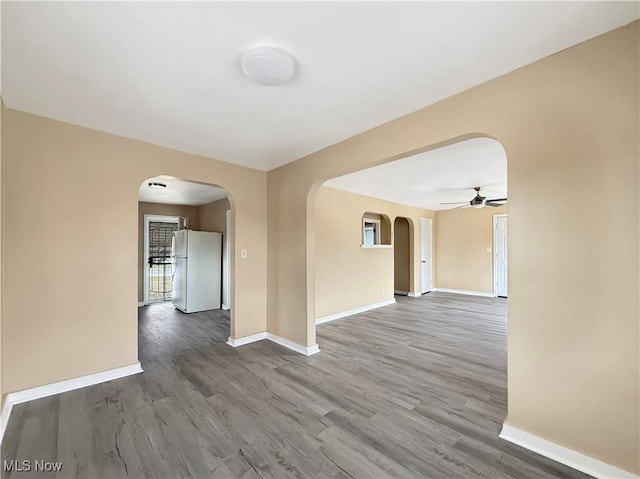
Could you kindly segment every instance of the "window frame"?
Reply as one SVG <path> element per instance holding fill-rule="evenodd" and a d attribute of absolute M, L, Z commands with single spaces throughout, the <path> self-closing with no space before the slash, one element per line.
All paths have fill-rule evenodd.
<path fill-rule="evenodd" d="M 375 247 L 382 246 L 381 241 L 381 220 L 364 217 L 362 219 L 362 247 Z M 373 224 L 374 240 L 374 244 L 367 244 L 366 241 L 367 234 L 366 236 L 367 227 L 367 223 Z"/>

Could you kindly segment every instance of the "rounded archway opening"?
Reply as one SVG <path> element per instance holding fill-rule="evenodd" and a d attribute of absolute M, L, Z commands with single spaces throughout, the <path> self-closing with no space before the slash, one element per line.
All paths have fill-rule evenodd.
<path fill-rule="evenodd" d="M 394 264 L 394 294 L 404 295 L 408 295 L 412 288 L 412 249 L 413 241 L 412 234 L 411 219 L 406 217 L 399 216 L 395 218 L 393 228 Z"/>
<path fill-rule="evenodd" d="M 164 175 L 159 175 L 143 180 L 138 189 L 138 261 L 139 355 L 141 360 L 152 358 L 159 354 L 171 353 L 171 346 L 184 341 L 185 331 L 180 332 L 180 328 L 191 328 L 191 338 L 208 338 L 214 342 L 225 343 L 233 329 L 234 314 L 233 301 L 233 198 L 223 186 Z"/>
<path fill-rule="evenodd" d="M 391 246 L 392 239 L 391 222 L 387 214 L 367 211 L 362 214 L 362 247 L 366 247 Z"/>
<path fill-rule="evenodd" d="M 308 195 L 308 270 L 309 280 L 308 303 L 315 311 L 315 318 L 307 318 L 310 329 L 327 319 L 345 317 L 351 312 L 392 301 L 394 292 L 413 297 L 441 288 L 487 296 L 495 296 L 492 221 L 494 214 L 506 214 L 507 184 L 507 159 L 505 150 L 497 140 L 484 135 L 466 135 L 395 156 L 386 160 L 372 159 L 368 166 L 312 185 Z M 383 239 L 381 214 L 393 220 L 393 233 L 389 242 Z M 367 241 L 376 243 L 377 218 L 380 222 L 380 244 L 367 245 Z M 471 202 L 478 196 L 483 196 L 480 206 Z M 370 212 L 378 216 L 366 219 Z M 459 283 L 445 283 L 450 278 Z"/>

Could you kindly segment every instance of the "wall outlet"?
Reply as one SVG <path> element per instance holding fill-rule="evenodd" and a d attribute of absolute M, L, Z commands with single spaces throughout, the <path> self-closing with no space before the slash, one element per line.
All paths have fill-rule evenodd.
<path fill-rule="evenodd" d="M 385 291 L 384 287 L 381 291 L 381 293 L 384 297 L 385 293 Z"/>
<path fill-rule="evenodd" d="M 486 247 L 486 252 L 489 253 L 491 253 L 491 247 L 489 246 Z"/>

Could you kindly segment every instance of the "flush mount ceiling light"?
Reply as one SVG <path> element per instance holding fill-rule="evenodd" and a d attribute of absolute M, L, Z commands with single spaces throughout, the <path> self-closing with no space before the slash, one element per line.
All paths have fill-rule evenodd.
<path fill-rule="evenodd" d="M 241 58 L 242 72 L 250 79 L 260 84 L 267 86 L 279 86 L 288 83 L 293 78 L 295 71 L 295 62 L 292 56 L 285 52 L 277 48 L 269 46 L 260 46 L 250 48 L 243 52 Z"/>
<path fill-rule="evenodd" d="M 168 186 L 164 183 L 158 182 L 149 182 L 148 185 L 151 188 L 159 189 L 163 189 L 167 187 Z"/>

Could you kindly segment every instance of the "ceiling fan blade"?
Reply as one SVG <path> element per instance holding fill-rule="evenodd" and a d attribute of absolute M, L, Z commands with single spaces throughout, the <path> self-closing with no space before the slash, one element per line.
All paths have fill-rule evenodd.
<path fill-rule="evenodd" d="M 466 201 L 463 201 L 459 202 L 454 202 L 440 203 L 440 205 L 455 204 L 467 204 L 470 202 Z"/>
<path fill-rule="evenodd" d="M 505 205 L 505 203 L 493 203 L 487 202 L 486 201 L 485 206 L 495 207 L 499 207 Z"/>
<path fill-rule="evenodd" d="M 467 207 L 471 206 L 468 204 L 467 204 L 453 208 L 450 209 L 458 209 Z"/>
<path fill-rule="evenodd" d="M 487 200 L 487 202 L 496 202 L 507 201 L 507 198 L 498 198 L 500 199 L 495 199 Z"/>

